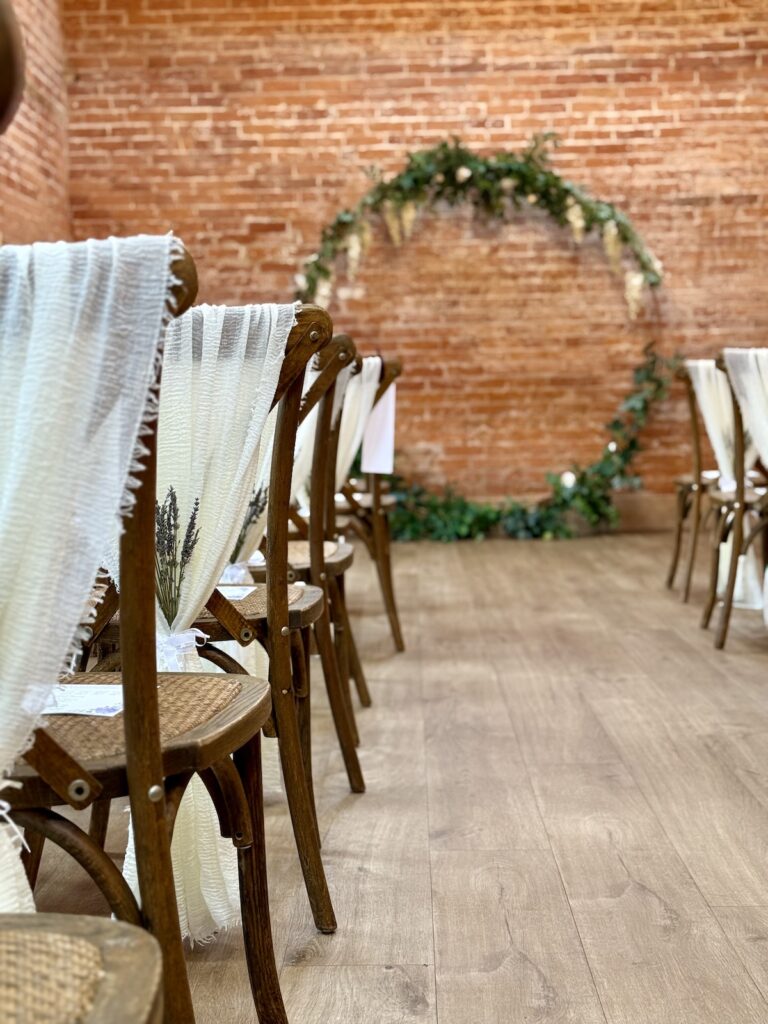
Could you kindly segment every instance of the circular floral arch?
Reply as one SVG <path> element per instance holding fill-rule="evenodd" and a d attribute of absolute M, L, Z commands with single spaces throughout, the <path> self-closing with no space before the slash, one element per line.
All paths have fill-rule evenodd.
<path fill-rule="evenodd" d="M 421 212 L 443 202 L 452 206 L 469 203 L 483 216 L 505 222 L 517 209 L 543 209 L 558 225 L 569 229 L 577 244 L 591 233 L 599 233 L 611 272 L 622 277 L 629 319 L 638 317 L 648 292 L 661 286 L 664 268 L 643 241 L 628 217 L 613 205 L 588 194 L 585 190 L 558 175 L 551 167 L 549 147 L 556 140 L 552 134 L 535 136 L 521 155 L 506 151 L 487 158 L 465 147 L 456 138 L 430 149 L 409 154 L 403 171 L 388 180 L 372 169 L 373 186 L 353 208 L 342 209 L 322 231 L 319 250 L 307 259 L 296 281 L 298 299 L 329 305 L 338 275 L 353 280 L 372 243 L 372 220 L 381 218 L 394 245 L 400 246 L 411 237 Z M 606 428 L 611 436 L 598 460 L 586 467 L 575 465 L 561 474 L 547 477 L 553 493 L 530 508 L 512 500 L 498 508 L 469 502 L 448 490 L 443 496 L 431 495 L 419 487 L 403 487 L 393 521 L 394 532 L 406 539 L 429 536 L 445 539 L 481 534 L 498 523 L 508 535 L 519 537 L 568 536 L 571 531 L 569 512 L 575 512 L 593 526 L 616 522 L 616 511 L 610 496 L 614 490 L 639 486 L 639 479 L 628 471 L 639 449 L 638 436 L 654 403 L 666 394 L 668 362 L 659 356 L 651 344 L 644 349 L 644 361 L 634 370 L 633 387 Z"/>

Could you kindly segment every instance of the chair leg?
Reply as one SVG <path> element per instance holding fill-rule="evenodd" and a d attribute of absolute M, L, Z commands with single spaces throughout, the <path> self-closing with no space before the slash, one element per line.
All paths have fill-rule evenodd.
<path fill-rule="evenodd" d="M 303 762 L 297 714 L 291 679 L 273 679 L 273 709 L 286 794 L 301 866 L 315 924 L 319 931 L 327 933 L 335 931 L 336 922 L 321 857 L 315 822 L 315 814 L 308 785 Z"/>
<path fill-rule="evenodd" d="M 731 557 L 727 583 L 722 602 L 715 639 L 715 648 L 719 650 L 724 647 L 726 639 L 733 606 L 733 602 L 738 569 L 743 540 L 743 508 L 741 504 L 735 511 L 731 533 L 732 544 L 731 549 Z"/>
<path fill-rule="evenodd" d="M 700 486 L 694 493 L 692 505 L 689 514 L 691 521 L 689 548 L 682 597 L 682 602 L 687 603 L 689 599 L 697 551 L 698 539 L 701 526 L 701 506 L 702 492 Z"/>
<path fill-rule="evenodd" d="M 717 513 L 713 528 L 713 533 L 708 591 L 700 625 L 702 629 L 707 629 L 717 600 L 717 589 L 719 570 L 719 557 L 720 545 L 725 535 L 728 524 L 728 517 L 727 510 L 721 508 Z"/>
<path fill-rule="evenodd" d="M 684 521 L 686 517 L 686 508 L 688 495 L 686 489 L 682 487 L 678 487 L 677 496 L 677 512 L 675 532 L 671 560 L 666 580 L 666 589 L 672 589 L 678 566 L 681 551 Z"/>
<path fill-rule="evenodd" d="M 398 652 L 403 652 L 405 648 L 395 599 L 392 573 L 389 531 L 389 522 L 384 510 L 380 509 L 378 515 L 372 516 L 372 525 L 375 555 L 374 560 L 395 646 Z"/>
<path fill-rule="evenodd" d="M 350 682 L 349 634 L 345 627 L 345 623 L 341 611 L 338 582 L 333 576 L 328 582 L 329 607 L 333 625 L 333 637 L 336 660 L 340 682 L 348 717 L 352 730 L 355 746 L 359 746 L 360 742 L 358 730 L 353 707 Z"/>
<path fill-rule="evenodd" d="M 111 804 L 111 799 L 103 799 L 95 801 L 91 808 L 89 828 L 89 834 L 91 838 L 100 848 L 104 849 L 105 846 L 110 814 Z"/>
<path fill-rule="evenodd" d="M 291 657 L 300 741 L 303 761 L 317 835 L 318 844 L 322 846 L 319 830 L 314 792 L 312 763 L 310 677 L 309 640 L 310 628 L 293 631 L 290 638 L 291 644 Z"/>
<path fill-rule="evenodd" d="M 372 701 L 356 644 L 346 604 L 344 575 L 331 581 L 331 588 L 332 600 L 336 601 L 347 641 L 347 651 L 352 678 L 354 679 L 359 699 L 363 707 L 371 707 Z M 334 594 L 334 583 L 338 592 Z"/>
<path fill-rule="evenodd" d="M 365 785 L 357 754 L 353 728 L 350 720 L 347 703 L 344 696 L 330 630 L 327 608 L 325 608 L 322 615 L 314 624 L 314 633 L 322 664 L 330 704 L 336 730 L 350 785 L 352 792 L 361 793 L 365 791 Z"/>
<path fill-rule="evenodd" d="M 238 860 L 242 917 L 247 961 L 252 994 L 260 1024 L 287 1024 L 287 1017 L 283 1001 L 274 951 L 270 915 L 265 844 L 260 738 L 258 734 L 235 754 L 234 759 L 242 783 L 250 815 L 252 830 L 252 844 L 244 848 L 238 848 Z"/>

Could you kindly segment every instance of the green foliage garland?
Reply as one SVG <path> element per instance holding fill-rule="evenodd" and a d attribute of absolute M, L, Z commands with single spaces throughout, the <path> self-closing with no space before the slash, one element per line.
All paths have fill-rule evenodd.
<path fill-rule="evenodd" d="M 371 219 L 381 217 L 395 246 L 410 239 L 421 210 L 443 202 L 453 206 L 468 202 L 488 218 L 505 221 L 518 209 L 544 209 L 559 225 L 569 227 L 577 244 L 592 231 L 599 232 L 611 270 L 624 276 L 624 292 L 630 319 L 634 319 L 642 308 L 644 286 L 659 287 L 664 272 L 661 264 L 645 244 L 627 216 L 610 203 L 594 198 L 580 187 L 556 174 L 550 166 L 550 145 L 558 144 L 554 134 L 536 135 L 520 156 L 511 151 L 484 158 L 455 139 L 409 155 L 404 170 L 387 181 L 372 170 L 373 186 L 353 208 L 342 209 L 322 232 L 319 250 L 306 261 L 297 281 L 296 299 L 328 306 L 342 256 L 347 277 L 352 280 L 372 241 Z M 399 502 L 391 517 L 395 538 L 450 540 L 483 537 L 493 529 L 515 538 L 553 538 L 573 535 L 573 513 L 592 527 L 615 524 L 617 516 L 611 492 L 641 486 L 629 468 L 639 449 L 638 436 L 654 403 L 665 396 L 668 381 L 663 371 L 674 367 L 648 347 L 642 364 L 634 370 L 634 387 L 607 428 L 610 438 L 598 460 L 585 467 L 575 465 L 561 475 L 549 474 L 550 496 L 530 507 L 513 500 L 497 506 L 470 501 L 449 488 L 439 495 L 395 477 L 392 481 Z"/>
<path fill-rule="evenodd" d="M 340 256 L 346 255 L 346 274 L 352 279 L 371 242 L 371 217 L 380 215 L 394 244 L 399 245 L 410 237 L 421 209 L 445 202 L 452 206 L 468 202 L 489 218 L 504 220 L 518 208 L 543 208 L 560 226 L 570 226 L 575 241 L 598 229 L 612 271 L 621 273 L 623 257 L 628 257 L 637 267 L 624 272 L 625 293 L 631 319 L 641 308 L 643 284 L 656 288 L 661 282 L 664 268 L 646 246 L 627 216 L 611 204 L 590 196 L 585 190 L 555 173 L 550 166 L 550 145 L 558 142 L 552 133 L 536 136 L 520 156 L 510 151 L 486 157 L 471 151 L 455 139 L 428 150 L 409 153 L 405 169 L 387 181 L 371 170 L 374 185 L 353 208 L 342 209 L 322 232 L 319 250 L 304 263 L 303 272 L 297 276 L 297 299 L 328 305 Z"/>

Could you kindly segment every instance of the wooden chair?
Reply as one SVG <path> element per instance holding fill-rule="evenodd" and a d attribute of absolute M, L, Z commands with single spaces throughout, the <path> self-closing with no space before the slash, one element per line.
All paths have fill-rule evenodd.
<path fill-rule="evenodd" d="M 119 922 L 72 915 L 26 914 L 0 914 L 0 1012 L 7 1021 L 33 1020 L 42 1024 L 160 1024 L 163 1004 L 161 958 L 159 943 L 144 931 Z M 11 6 L 4 0 L 0 0 L 0 135 L 14 117 L 23 89 L 23 49 Z M 191 300 L 196 287 L 193 261 L 185 259 L 175 268 L 181 280 L 175 296 L 178 307 Z"/>
<path fill-rule="evenodd" d="M 342 499 L 336 505 L 334 514 L 343 517 L 362 540 L 376 567 L 379 582 L 396 650 L 402 652 L 405 646 L 397 608 L 391 562 L 391 541 L 388 514 L 397 502 L 394 497 L 384 491 L 381 478 L 378 474 L 368 474 L 367 491 L 356 490 L 349 482 L 342 487 Z M 374 404 L 379 401 L 388 389 L 402 373 L 402 366 L 399 360 L 388 360 L 383 363 L 381 380 Z"/>
<path fill-rule="evenodd" d="M 269 654 L 272 715 L 264 730 L 277 737 L 290 813 L 304 878 L 316 926 L 321 932 L 334 932 L 336 921 L 323 867 L 311 779 L 305 759 L 309 696 L 298 654 L 297 636 L 309 630 L 323 612 L 324 597 L 320 588 L 288 585 L 287 527 L 293 453 L 301 400 L 304 369 L 311 357 L 322 350 L 331 339 L 332 323 L 325 311 L 309 305 L 300 310 L 289 340 L 275 402 L 279 404 L 269 483 L 267 570 L 266 583 L 254 586 L 251 593 L 242 600 L 228 601 L 225 586 L 215 588 L 193 626 L 208 635 L 208 641 L 200 650 L 200 655 L 230 674 L 245 672 L 239 663 L 214 645 L 232 640 L 245 647 L 257 641 Z M 119 642 L 119 619 L 115 615 L 100 629 L 95 627 L 92 643 L 110 650 Z M 100 808 L 91 833 L 102 842 L 106 829 L 106 810 Z M 100 665 L 113 669 L 120 654 L 105 659 Z"/>
<path fill-rule="evenodd" d="M 146 931 L 121 922 L 76 915 L 39 914 L 3 915 L 0 930 L 0 1016 L 7 1022 L 33 1021 L 37 1024 L 158 1024 L 162 1019 L 162 960 L 158 943 Z"/>
<path fill-rule="evenodd" d="M 217 808 L 222 832 L 237 848 L 243 925 L 252 993 L 261 1024 L 283 1024 L 286 1020 L 272 944 L 265 862 L 261 786 L 260 730 L 270 718 L 270 684 L 251 677 L 155 672 L 155 501 L 156 433 L 147 438 L 148 455 L 134 513 L 127 521 L 120 549 L 121 577 L 119 634 L 122 677 L 106 671 L 82 673 L 77 682 L 122 682 L 125 694 L 124 713 L 114 718 L 60 716 L 50 719 L 48 731 L 38 734 L 60 744 L 76 759 L 77 775 L 63 790 L 40 774 L 40 752 L 15 774 L 21 789 L 11 792 L 14 820 L 28 832 L 50 839 L 72 854 L 95 881 L 117 918 L 148 927 L 159 938 L 164 958 L 165 1020 L 178 1022 L 194 1020 L 174 893 L 169 840 L 182 796 L 194 773 L 200 774 Z M 65 801 L 77 807 L 126 795 L 130 796 L 141 900 L 141 910 L 118 869 L 95 840 L 52 809 Z M 286 356 L 280 381 L 286 394 L 300 381 L 307 353 L 293 345 Z M 268 581 L 269 599 L 280 615 L 285 599 L 285 580 Z M 35 875 L 34 857 L 30 857 L 30 874 Z"/>
<path fill-rule="evenodd" d="M 701 628 L 707 629 L 716 604 L 720 574 L 720 552 L 722 544 L 731 541 L 731 553 L 715 638 L 715 649 L 724 648 L 733 607 L 740 557 L 747 555 L 753 542 L 763 529 L 762 520 L 768 507 L 768 492 L 765 488 L 753 486 L 745 469 L 745 434 L 742 414 L 735 394 L 731 386 L 734 432 L 734 471 L 736 491 L 724 491 L 711 487 L 706 496 L 714 516 L 711 557 L 708 591 L 701 621 Z M 758 526 L 745 537 L 745 517 L 751 513 L 757 517 Z M 718 358 L 718 369 L 725 373 L 725 364 Z"/>
<path fill-rule="evenodd" d="M 353 793 L 365 789 L 356 751 L 359 740 L 349 687 L 350 663 L 354 665 L 354 674 L 360 691 L 370 703 L 364 674 L 355 643 L 344 599 L 344 574 L 352 565 L 355 550 L 335 533 L 332 517 L 334 486 L 335 452 L 338 439 L 339 415 L 334 424 L 332 418 L 336 395 L 337 378 L 341 370 L 356 360 L 354 343 L 346 335 L 338 335 L 321 355 L 319 363 L 320 374 L 305 397 L 301 413 L 305 418 L 317 405 L 318 409 L 313 448 L 309 518 L 305 519 L 294 507 L 289 512 L 295 539 L 288 541 L 288 558 L 292 578 L 319 589 L 323 594 L 323 614 L 313 623 L 313 631 L 325 678 L 340 746 Z M 309 633 L 302 636 L 304 662 L 309 665 Z M 250 568 L 256 580 L 263 576 L 263 568 L 255 564 Z"/>

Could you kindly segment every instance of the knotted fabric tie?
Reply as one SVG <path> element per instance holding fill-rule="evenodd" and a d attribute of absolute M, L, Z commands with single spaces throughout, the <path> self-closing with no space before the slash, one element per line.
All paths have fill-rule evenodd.
<path fill-rule="evenodd" d="M 158 636 L 156 642 L 158 663 L 165 666 L 165 671 L 176 672 L 181 672 L 185 670 L 185 656 L 196 652 L 197 648 L 204 645 L 209 635 L 196 628 L 190 628 L 177 633 L 171 634 L 165 637 Z"/>

